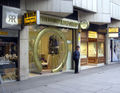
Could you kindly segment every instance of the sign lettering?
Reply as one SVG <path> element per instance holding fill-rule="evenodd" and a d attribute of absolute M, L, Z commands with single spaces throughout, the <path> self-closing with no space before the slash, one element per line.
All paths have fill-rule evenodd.
<path fill-rule="evenodd" d="M 24 16 L 24 25 L 29 25 L 36 24 L 37 20 L 36 12 L 28 12 L 30 13 L 25 13 Z"/>
<path fill-rule="evenodd" d="M 6 23 L 12 25 L 18 25 L 18 14 L 10 12 L 6 12 Z"/>
<path fill-rule="evenodd" d="M 119 28 L 109 28 L 109 33 L 118 33 L 119 32 Z"/>
<path fill-rule="evenodd" d="M 91 31 L 88 32 L 88 37 L 91 38 L 97 38 L 97 32 Z"/>

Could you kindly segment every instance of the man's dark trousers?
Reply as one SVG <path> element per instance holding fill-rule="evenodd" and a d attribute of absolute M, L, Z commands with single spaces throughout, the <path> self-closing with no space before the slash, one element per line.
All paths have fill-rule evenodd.
<path fill-rule="evenodd" d="M 78 73 L 78 71 L 79 59 L 76 59 L 75 62 L 75 73 Z"/>

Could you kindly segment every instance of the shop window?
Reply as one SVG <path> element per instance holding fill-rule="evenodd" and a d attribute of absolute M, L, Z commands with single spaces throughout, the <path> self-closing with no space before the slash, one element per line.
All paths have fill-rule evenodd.
<path fill-rule="evenodd" d="M 82 42 L 81 45 L 81 58 L 87 58 L 87 42 Z"/>
<path fill-rule="evenodd" d="M 119 62 L 120 60 L 120 40 L 114 39 L 112 45 L 113 45 L 112 48 L 112 61 L 115 62 Z"/>
<path fill-rule="evenodd" d="M 96 52 L 97 54 L 96 47 L 96 42 L 89 42 L 88 45 L 88 57 L 96 57 Z"/>
<path fill-rule="evenodd" d="M 16 72 L 17 74 L 18 63 L 17 48 L 17 38 L 8 38 L 6 37 L 2 38 L 1 36 L 0 41 L 0 74 L 3 81 L 17 80 L 16 79 L 17 77 Z"/>
<path fill-rule="evenodd" d="M 39 67 L 43 69 L 42 70 L 42 72 L 47 73 L 45 72 L 49 73 L 48 72 L 50 73 L 53 69 L 55 69 L 60 66 L 60 65 L 63 61 L 64 58 L 66 54 L 65 41 L 64 43 L 63 37 L 59 36 L 58 34 L 51 30 L 51 28 L 47 28 L 50 30 L 46 32 L 45 31 L 44 29 L 48 29 L 44 26 L 45 27 L 41 26 L 40 26 L 38 29 L 33 27 L 30 28 L 29 35 L 30 39 L 29 40 L 29 60 L 30 66 L 29 64 L 30 72 L 30 76 L 32 76 L 40 73 L 38 65 L 37 67 L 35 62 L 34 55 L 34 47 L 36 39 L 39 35 L 40 32 L 43 32 L 44 33 L 38 41 L 37 46 L 38 46 L 37 51 L 37 53 L 38 57 L 37 57 L 41 63 L 42 67 Z M 71 50 L 70 53 L 72 56 L 71 52 L 72 46 L 71 48 L 72 40 L 72 31 L 70 31 L 63 29 L 59 29 L 53 28 L 59 31 L 62 31 L 64 36 L 66 37 L 69 44 L 68 47 L 69 47 L 68 50 Z M 71 38 L 70 36 L 71 34 Z"/>
<path fill-rule="evenodd" d="M 62 38 L 60 38 L 56 35 L 53 33 L 52 32 L 48 33 L 44 34 L 44 35 L 39 42 L 39 43 L 38 47 L 39 45 L 38 52 L 39 58 L 42 62 L 43 70 L 44 72 L 44 70 L 53 69 L 59 66 L 61 61 L 61 60 L 64 56 L 63 57 L 64 51 L 63 46 L 64 48 L 64 42 L 60 39 Z M 61 59 L 59 59 L 60 57 Z"/>
<path fill-rule="evenodd" d="M 104 57 L 104 43 L 102 42 L 98 42 L 98 57 Z"/>

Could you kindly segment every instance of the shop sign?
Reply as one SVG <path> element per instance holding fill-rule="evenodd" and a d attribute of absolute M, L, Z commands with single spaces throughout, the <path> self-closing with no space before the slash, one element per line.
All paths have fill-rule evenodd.
<path fill-rule="evenodd" d="M 17 8 L 10 7 L 6 6 L 1 6 L 0 10 L 1 14 L 2 15 L 0 19 L 2 20 L 0 20 L 1 22 L 1 28 L 4 29 L 18 30 L 22 29 L 21 28 L 21 10 Z"/>
<path fill-rule="evenodd" d="M 85 20 L 81 20 L 80 23 L 80 28 L 84 30 L 89 28 L 90 24 L 89 21 L 88 21 L 84 19 Z"/>
<path fill-rule="evenodd" d="M 88 37 L 91 38 L 97 38 L 97 32 L 92 31 L 88 31 Z"/>
<path fill-rule="evenodd" d="M 118 33 L 109 33 L 108 36 L 112 38 L 118 38 L 119 37 Z"/>
<path fill-rule="evenodd" d="M 0 35 L 8 35 L 8 32 L 4 32 L 0 31 Z"/>
<path fill-rule="evenodd" d="M 39 24 L 44 25 L 54 26 L 61 27 L 69 28 L 78 29 L 80 23 L 77 21 L 69 19 L 56 17 L 45 15 L 39 13 L 41 12 L 28 12 L 30 13 L 25 13 L 24 16 L 24 25 L 35 25 L 33 24 L 41 25 Z"/>
<path fill-rule="evenodd" d="M 109 37 L 114 38 L 118 38 L 119 36 L 119 28 L 115 27 L 117 28 L 111 28 L 113 27 L 109 28 L 108 33 L 109 31 L 108 36 Z"/>
<path fill-rule="evenodd" d="M 0 30 L 0 37 L 18 37 L 18 32 L 20 31 L 9 30 L 5 30 L 7 31 L 3 30 L 5 31 Z"/>
<path fill-rule="evenodd" d="M 34 12 L 29 12 L 24 14 L 24 25 L 31 25 L 38 24 L 39 26 L 40 22 L 39 23 L 40 19 L 40 12 L 38 11 L 32 11 Z"/>
<path fill-rule="evenodd" d="M 119 28 L 109 28 L 109 33 L 118 33 L 119 32 Z"/>
<path fill-rule="evenodd" d="M 44 15 L 40 15 L 40 24 L 47 25 L 56 26 L 60 27 L 64 27 L 69 28 L 78 29 L 79 25 L 79 22 L 77 21 L 64 18 L 53 17 L 51 16 Z"/>

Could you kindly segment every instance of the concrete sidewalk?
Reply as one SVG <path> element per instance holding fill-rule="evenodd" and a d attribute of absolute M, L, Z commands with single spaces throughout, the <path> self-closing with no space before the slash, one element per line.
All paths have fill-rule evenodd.
<path fill-rule="evenodd" d="M 78 74 L 74 74 L 73 72 L 67 72 L 59 74 L 50 75 L 37 77 L 28 79 L 28 80 L 17 82 L 9 83 L 1 85 L 0 86 L 0 93 L 120 93 L 120 64 L 111 64 L 113 65 L 108 65 L 103 67 L 95 68 L 82 71 Z"/>

